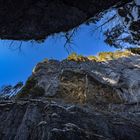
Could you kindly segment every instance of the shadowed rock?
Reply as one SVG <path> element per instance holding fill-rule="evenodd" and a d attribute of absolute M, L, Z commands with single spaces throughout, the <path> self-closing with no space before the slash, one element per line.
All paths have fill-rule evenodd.
<path fill-rule="evenodd" d="M 132 55 L 132 56 L 106 62 L 92 62 L 94 61 L 78 62 L 65 60 L 61 62 L 53 60 L 46 60 L 38 64 L 34 69 L 32 74 L 21 91 L 15 99 L 0 101 L 0 139 L 5 140 L 9 139 L 16 140 L 39 140 L 37 139 L 46 140 L 117 140 L 139 140 L 140 136 L 140 108 L 139 104 L 140 98 L 139 82 L 140 70 L 140 55 Z"/>
<path fill-rule="evenodd" d="M 120 2 L 124 4 L 131 1 L 132 0 L 118 0 L 120 1 L 112 0 L 105 0 L 107 1 L 101 0 L 97 0 L 99 1 L 93 0 L 75 0 L 73 1 L 67 0 L 17 0 L 0 0 L 0 38 L 2 39 L 23 40 L 32 40 L 30 39 L 36 40 L 45 39 L 48 35 L 60 32 L 64 32 L 69 30 L 80 25 L 88 19 L 94 16 L 98 13 L 103 11 L 116 4 Z"/>
<path fill-rule="evenodd" d="M 38 88 L 40 94 L 42 94 L 47 97 L 63 98 L 66 100 L 74 102 L 88 103 L 92 104 L 93 103 L 103 102 L 108 103 L 135 103 L 140 101 L 140 87 L 139 89 L 140 82 L 139 78 L 140 72 L 140 55 L 133 55 L 129 57 L 125 57 L 110 61 L 104 62 L 97 62 L 91 61 L 81 62 L 69 61 L 65 60 L 61 62 L 53 60 L 47 60 L 38 64 L 33 71 L 32 75 L 29 79 L 21 92 L 18 96 L 29 97 L 33 97 L 38 95 L 36 92 Z"/>

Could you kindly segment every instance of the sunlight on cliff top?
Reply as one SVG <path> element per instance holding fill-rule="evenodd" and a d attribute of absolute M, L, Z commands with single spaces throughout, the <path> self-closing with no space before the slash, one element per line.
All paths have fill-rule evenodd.
<path fill-rule="evenodd" d="M 72 61 L 78 61 L 76 62 L 81 61 L 85 62 L 88 61 L 102 62 L 106 61 L 113 60 L 124 57 L 128 57 L 134 54 L 133 53 L 131 50 L 124 50 L 126 51 L 122 51 L 108 52 L 101 52 L 97 54 L 99 55 L 95 56 L 85 56 L 79 55 L 75 53 L 70 54 L 67 59 L 67 60 Z"/>

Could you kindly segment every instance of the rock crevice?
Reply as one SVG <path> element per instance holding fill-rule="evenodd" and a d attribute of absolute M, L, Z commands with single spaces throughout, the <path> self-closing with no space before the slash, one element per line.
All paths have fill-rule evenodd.
<path fill-rule="evenodd" d="M 126 58 L 118 58 L 120 59 L 104 62 L 95 62 L 93 61 L 79 62 L 64 60 L 65 61 L 47 60 L 39 63 L 34 69 L 32 74 L 20 92 L 15 98 L 8 100 L 0 100 L 0 139 L 3 140 L 39 140 L 81 140 L 139 140 L 140 136 L 140 85 L 139 87 L 140 81 L 139 79 L 140 75 L 140 55 L 133 55 Z"/>

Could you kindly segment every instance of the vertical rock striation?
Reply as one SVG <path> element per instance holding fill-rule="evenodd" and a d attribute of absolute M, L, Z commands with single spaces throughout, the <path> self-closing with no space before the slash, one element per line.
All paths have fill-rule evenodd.
<path fill-rule="evenodd" d="M 54 60 L 46 60 L 38 64 L 34 69 L 32 74 L 20 92 L 15 99 L 0 101 L 0 140 L 5 140 L 73 140 L 139 140 L 140 136 L 140 108 L 139 104 L 140 98 L 140 55 L 132 55 L 132 56 L 106 62 L 95 62 L 91 61 L 81 62 L 77 62 L 65 60 L 61 62 Z"/>

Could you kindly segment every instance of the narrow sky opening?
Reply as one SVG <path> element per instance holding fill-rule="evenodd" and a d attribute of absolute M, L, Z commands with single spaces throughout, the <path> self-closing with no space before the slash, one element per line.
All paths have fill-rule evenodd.
<path fill-rule="evenodd" d="M 63 36 L 62 38 L 60 34 L 54 37 L 50 37 L 46 39 L 44 43 L 38 43 L 30 41 L 28 42 L 15 41 L 7 40 L 1 40 L 0 43 L 0 86 L 10 84 L 15 84 L 20 81 L 21 81 L 25 82 L 27 78 L 31 75 L 32 70 L 37 63 L 45 59 L 46 58 L 51 59 L 55 59 L 60 60 L 64 59 L 69 55 L 64 47 L 65 41 L 64 37 Z M 99 29 L 93 33 L 92 30 L 94 28 L 92 24 L 91 26 L 82 25 L 78 30 L 78 31 L 73 39 L 74 44 L 67 48 L 70 53 L 75 52 L 78 54 L 85 55 L 95 55 L 99 52 L 104 51 L 113 51 L 116 49 L 111 47 L 104 43 L 102 34 Z"/>

